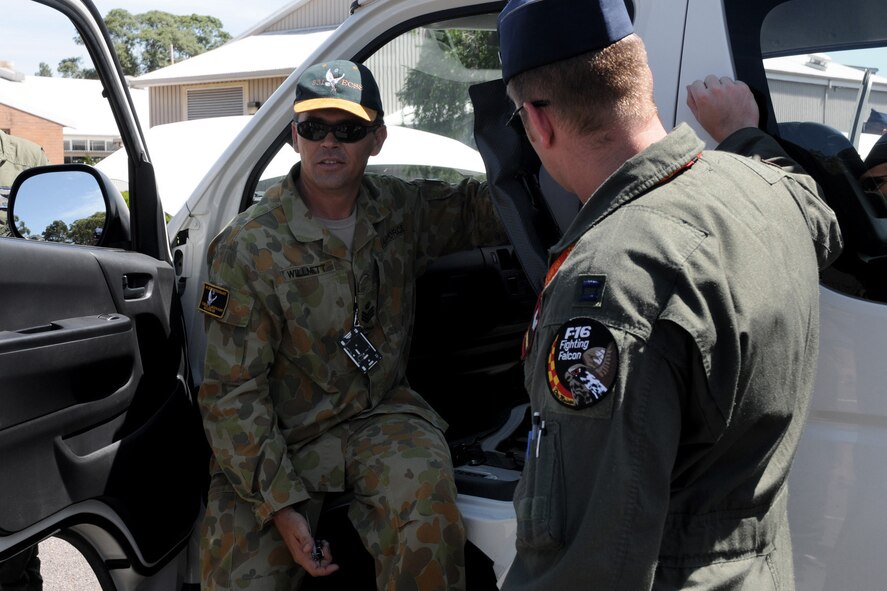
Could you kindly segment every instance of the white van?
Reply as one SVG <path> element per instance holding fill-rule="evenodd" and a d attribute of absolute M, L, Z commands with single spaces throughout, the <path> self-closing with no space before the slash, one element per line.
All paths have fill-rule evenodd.
<path fill-rule="evenodd" d="M 209 243 L 232 217 L 249 206 L 279 175 L 271 164 L 288 152 L 295 82 L 305 65 L 340 57 L 367 63 L 383 88 L 387 121 L 447 136 L 481 151 L 512 245 L 460 253 L 438 261 L 421 280 L 409 381 L 448 420 L 462 508 L 468 530 L 468 589 L 496 589 L 514 556 L 515 521 L 510 499 L 522 466 L 527 404 L 518 351 L 545 268 L 545 253 L 577 206 L 538 172 L 538 163 L 502 125 L 512 107 L 501 93 L 495 21 L 505 2 L 474 0 L 356 0 L 350 17 L 279 88 L 248 123 L 167 225 L 162 213 L 150 154 L 97 10 L 86 0 L 4 0 L 4 11 L 28 10 L 47 23 L 46 36 L 79 34 L 87 46 L 128 155 L 128 206 L 108 177 L 87 164 L 56 166 L 23 172 L 12 189 L 9 212 L 20 239 L 0 237 L 0 558 L 7 558 L 51 535 L 66 539 L 85 555 L 105 591 L 197 589 L 195 532 L 207 479 L 207 450 L 194 401 L 204 354 L 203 319 L 197 310 Z M 790 478 L 790 511 L 798 590 L 866 590 L 884 588 L 887 572 L 879 541 L 887 534 L 887 461 L 887 202 L 858 185 L 861 124 L 871 108 L 887 112 L 887 80 L 870 69 L 887 61 L 887 12 L 880 0 L 625 0 L 649 52 L 659 113 L 666 127 L 694 121 L 685 104 L 687 84 L 710 73 L 737 77 L 752 86 L 762 108 L 762 128 L 782 139 L 794 157 L 816 177 L 840 220 L 847 246 L 839 261 L 821 275 L 822 331 L 817 386 L 809 420 Z M 334 543 L 341 574 L 309 583 L 309 588 L 373 588 L 372 564 L 346 526 L 343 507 L 331 504 L 321 523 L 322 535 Z M 388 172 L 456 178 L 466 171 L 405 167 Z M 49 240 L 41 229 L 60 219 L 71 229 L 68 241 Z M 450 100 L 431 103 L 430 87 L 446 89 Z"/>

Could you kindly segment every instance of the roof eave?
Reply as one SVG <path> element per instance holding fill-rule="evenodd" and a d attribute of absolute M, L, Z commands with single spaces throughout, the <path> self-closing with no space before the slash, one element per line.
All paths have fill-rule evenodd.
<path fill-rule="evenodd" d="M 135 88 L 147 88 L 159 86 L 198 84 L 219 83 L 258 79 L 272 77 L 288 77 L 295 67 L 269 70 L 236 72 L 227 72 L 220 74 L 181 76 L 158 78 L 147 80 L 143 79 L 135 79 L 130 82 L 131 86 Z"/>

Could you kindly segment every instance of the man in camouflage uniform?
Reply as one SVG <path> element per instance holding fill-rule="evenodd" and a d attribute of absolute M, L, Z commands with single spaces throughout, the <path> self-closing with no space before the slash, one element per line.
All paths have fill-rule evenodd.
<path fill-rule="evenodd" d="M 0 236 L 9 236 L 11 232 L 7 224 L 7 199 L 12 184 L 19 173 L 31 167 L 47 165 L 48 161 L 42 148 L 35 143 L 21 137 L 9 135 L 0 129 Z"/>
<path fill-rule="evenodd" d="M 455 186 L 439 182 L 412 182 L 364 174 L 369 156 L 378 154 L 386 137 L 381 100 L 372 74 L 362 65 L 339 61 L 309 67 L 299 81 L 294 106 L 293 143 L 302 158 L 282 183 L 267 191 L 263 200 L 236 217 L 211 245 L 208 255 L 210 270 L 200 307 L 207 316 L 208 339 L 204 379 L 199 396 L 206 432 L 214 452 L 207 512 L 203 525 L 201 555 L 203 589 L 295 589 L 305 572 L 317 577 L 336 571 L 327 543 L 321 543 L 322 556 L 312 558 L 313 534 L 324 493 L 353 490 L 349 517 L 375 561 L 378 589 L 464 589 L 464 529 L 455 501 L 456 494 L 449 451 L 443 435 L 446 424 L 406 382 L 405 373 L 414 313 L 416 278 L 436 256 L 482 244 L 501 243 L 504 237 L 482 185 L 469 179 Z"/>

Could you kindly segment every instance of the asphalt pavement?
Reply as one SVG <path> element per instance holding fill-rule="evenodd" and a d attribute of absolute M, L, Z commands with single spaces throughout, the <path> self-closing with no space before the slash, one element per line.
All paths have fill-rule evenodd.
<path fill-rule="evenodd" d="M 48 538 L 39 544 L 39 556 L 41 560 L 41 573 L 44 580 L 43 591 L 101 591 L 101 588 L 94 574 L 81 554 L 73 547 L 65 541 L 55 538 Z"/>

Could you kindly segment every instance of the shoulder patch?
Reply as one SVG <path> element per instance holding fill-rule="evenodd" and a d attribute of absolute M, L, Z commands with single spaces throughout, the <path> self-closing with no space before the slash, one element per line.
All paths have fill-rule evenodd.
<path fill-rule="evenodd" d="M 582 275 L 578 277 L 577 286 L 577 292 L 576 299 L 577 303 L 584 304 L 594 307 L 599 307 L 602 305 L 603 297 L 606 285 L 606 275 Z"/>
<path fill-rule="evenodd" d="M 228 306 L 229 294 L 228 290 L 206 282 L 204 282 L 203 290 L 198 307 L 200 311 L 210 316 L 218 318 L 222 318 Z"/>
<path fill-rule="evenodd" d="M 547 365 L 547 376 L 550 392 L 557 402 L 574 410 L 578 410 L 592 406 L 604 399 L 610 392 L 615 382 L 618 371 L 618 350 L 615 340 L 607 327 L 592 318 L 574 318 L 563 324 L 558 330 L 551 345 Z"/>

